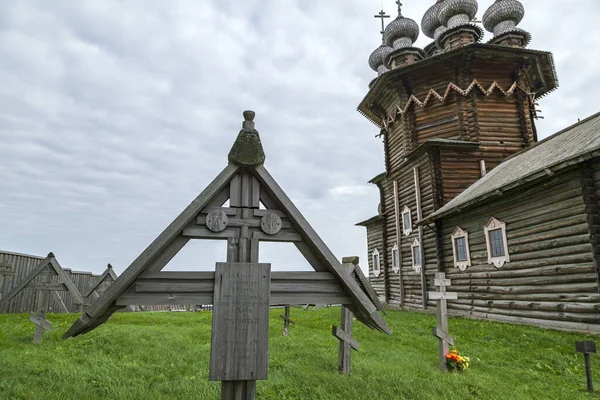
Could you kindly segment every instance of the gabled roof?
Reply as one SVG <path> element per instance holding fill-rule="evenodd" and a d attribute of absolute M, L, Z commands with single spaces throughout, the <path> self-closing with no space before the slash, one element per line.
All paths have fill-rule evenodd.
<path fill-rule="evenodd" d="M 264 155 L 258 133 L 254 128 L 254 112 L 245 112 L 243 128 L 235 142 L 229 155 L 229 164 L 183 212 L 164 230 L 71 327 L 63 337 L 67 338 L 88 332 L 106 321 L 112 313 L 121 308 L 117 303 L 117 299 L 129 289 L 144 272 L 158 272 L 190 239 L 183 234 L 191 224 L 196 224 L 197 219 L 207 206 L 220 208 L 232 195 L 230 183 L 235 179 L 245 180 L 243 176 L 237 174 L 249 174 L 261 184 L 256 195 L 267 209 L 281 211 L 302 239 L 302 248 L 298 248 L 316 270 L 331 273 L 352 302 L 349 306 L 360 321 L 370 327 L 388 333 L 392 333 L 379 313 L 377 307 L 353 277 L 345 271 L 340 262 L 317 234 L 263 165 Z M 258 205 L 258 198 L 254 198 L 254 190 L 252 196 Z"/>
<path fill-rule="evenodd" d="M 108 264 L 106 269 L 95 281 L 84 293 L 82 293 L 83 297 L 88 297 L 104 280 L 108 279 L 112 282 L 114 282 L 117 278 L 117 276 L 113 269 L 111 264 Z"/>
<path fill-rule="evenodd" d="M 433 220 L 458 211 L 477 203 L 544 176 L 552 175 L 562 169 L 600 155 L 600 113 L 597 113 L 565 129 L 506 159 L 484 177 L 480 179 L 436 212 L 426 217 L 424 221 Z"/>
<path fill-rule="evenodd" d="M 40 262 L 25 278 L 14 286 L 11 291 L 1 298 L 0 303 L 1 304 L 8 302 L 31 283 L 38 275 L 44 271 L 51 271 L 59 277 L 59 280 L 62 285 L 64 290 L 68 290 L 74 297 L 76 303 L 83 304 L 84 300 L 79 291 L 62 268 L 56 259 L 53 253 L 49 253 L 47 257 Z"/>

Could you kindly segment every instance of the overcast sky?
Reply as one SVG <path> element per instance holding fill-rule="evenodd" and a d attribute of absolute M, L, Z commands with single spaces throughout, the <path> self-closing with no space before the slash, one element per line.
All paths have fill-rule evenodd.
<path fill-rule="evenodd" d="M 382 5 L 380 0 L 228 0 L 178 0 L 8 1 L 3 2 L 0 22 L 0 250 L 40 255 L 53 251 L 63 267 L 101 273 L 109 261 L 120 274 L 226 165 L 228 152 L 241 127 L 242 111 L 253 108 L 267 157 L 266 167 L 337 256 L 359 255 L 366 269 L 366 231 L 353 224 L 377 214 L 378 190 L 366 181 L 384 170 L 381 140 L 375 138 L 378 129 L 355 111 L 375 74 L 367 65 L 370 52 L 380 44 L 379 22 L 373 18 Z M 561 88 L 539 102 L 545 118 L 537 123 L 541 139 L 599 110 L 600 55 L 597 23 L 600 7 L 598 0 L 558 1 L 523 0 L 527 15 L 520 26 L 534 35 L 529 48 L 553 51 Z M 172 261 L 169 269 L 214 270 L 214 261 L 225 261 L 225 242 L 193 242 Z M 271 262 L 274 270 L 307 268 L 293 244 L 261 245 L 261 262 Z M 435 0 L 404 0 L 403 14 L 420 22 L 423 13 Z M 384 10 L 395 19 L 397 9 L 393 0 L 384 0 Z M 492 0 L 479 1 L 479 20 Z M 424 47 L 430 40 L 422 33 L 416 45 Z"/>

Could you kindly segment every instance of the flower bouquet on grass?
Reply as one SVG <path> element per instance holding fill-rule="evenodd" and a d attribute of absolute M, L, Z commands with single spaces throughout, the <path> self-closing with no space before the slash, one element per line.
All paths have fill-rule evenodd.
<path fill-rule="evenodd" d="M 459 355 L 457 350 L 453 350 L 446 355 L 446 361 L 447 367 L 449 371 L 457 371 L 461 372 L 466 370 L 469 367 L 470 359 L 469 357 Z"/>

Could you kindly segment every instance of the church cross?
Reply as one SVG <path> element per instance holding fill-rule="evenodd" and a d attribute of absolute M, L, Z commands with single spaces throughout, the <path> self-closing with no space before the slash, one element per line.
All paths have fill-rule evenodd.
<path fill-rule="evenodd" d="M 373 17 L 381 19 L 381 27 L 382 25 L 381 32 L 380 32 L 383 36 L 384 32 L 384 27 L 385 29 L 384 20 L 386 18 L 390 18 L 390 16 L 385 14 L 385 13 L 382 9 L 378 14 Z"/>

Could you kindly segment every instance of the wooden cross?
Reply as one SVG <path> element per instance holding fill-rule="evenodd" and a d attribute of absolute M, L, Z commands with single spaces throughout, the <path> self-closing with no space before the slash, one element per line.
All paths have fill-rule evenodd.
<path fill-rule="evenodd" d="M 428 292 L 429 299 L 437 300 L 437 327 L 433 327 L 433 335 L 438 337 L 439 366 L 442 371 L 447 371 L 446 356 L 449 351 L 449 345 L 454 345 L 454 339 L 448 334 L 447 305 L 446 301 L 449 299 L 457 299 L 457 293 L 453 292 L 446 292 L 446 287 L 451 285 L 451 281 L 449 279 L 445 279 L 445 273 L 441 272 L 435 273 L 434 285 L 438 287 L 440 291 L 434 292 Z"/>
<path fill-rule="evenodd" d="M 50 291 L 56 290 L 56 285 L 51 285 L 53 274 L 49 273 L 43 273 L 39 275 L 41 281 L 34 284 L 35 285 L 29 284 L 28 289 L 37 289 L 37 298 L 36 313 L 30 312 L 30 321 L 34 323 L 35 327 L 33 339 L 33 343 L 37 344 L 41 343 L 45 331 L 52 329 L 52 324 L 46 320 L 46 314 L 48 310 L 50 295 Z"/>
<path fill-rule="evenodd" d="M 590 358 L 590 354 L 596 354 L 596 347 L 595 342 L 591 341 L 576 341 L 575 343 L 576 347 L 576 351 L 584 354 L 584 358 L 586 370 L 587 388 L 588 392 L 593 392 L 593 385 L 591 371 Z"/>
<path fill-rule="evenodd" d="M 385 14 L 386 13 L 382 10 L 376 15 L 374 15 L 374 18 L 378 18 L 381 19 L 381 27 L 382 25 L 381 32 L 380 32 L 383 36 L 384 32 L 384 27 L 385 29 L 384 20 L 386 18 L 390 18 L 390 16 Z"/>
<path fill-rule="evenodd" d="M 359 344 L 352 336 L 353 314 L 348 308 L 342 305 L 341 308 L 341 316 L 340 327 L 334 326 L 332 328 L 332 333 L 339 341 L 339 347 L 338 368 L 339 372 L 348 375 L 351 373 L 351 349 L 358 350 L 359 348 Z"/>
<path fill-rule="evenodd" d="M 290 307 L 289 305 L 285 305 L 285 314 L 280 314 L 280 316 L 284 321 L 284 326 L 283 333 L 282 331 L 283 336 L 288 336 L 289 334 L 289 324 L 295 324 L 295 320 L 294 322 L 290 317 Z"/>

